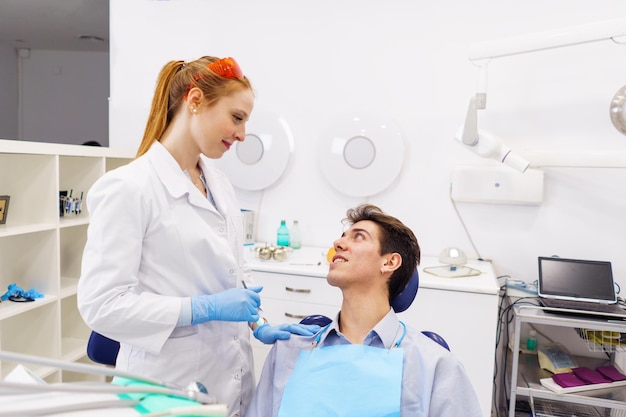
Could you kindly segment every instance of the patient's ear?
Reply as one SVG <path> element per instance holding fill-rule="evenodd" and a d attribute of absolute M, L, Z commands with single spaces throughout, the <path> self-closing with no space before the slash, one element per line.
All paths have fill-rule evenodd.
<path fill-rule="evenodd" d="M 401 266 L 402 262 L 402 258 L 400 254 L 396 253 L 391 253 L 384 256 L 384 262 L 381 268 L 381 274 L 384 274 L 386 272 L 392 272 L 396 270 Z"/>

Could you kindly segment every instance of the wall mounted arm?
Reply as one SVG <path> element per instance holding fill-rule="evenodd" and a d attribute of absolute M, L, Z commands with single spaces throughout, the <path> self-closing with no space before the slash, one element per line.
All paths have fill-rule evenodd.
<path fill-rule="evenodd" d="M 476 97 L 471 97 L 470 100 L 464 125 L 459 130 L 455 138 L 465 147 L 483 158 L 488 158 L 496 160 L 522 173 L 526 171 L 530 164 L 526 159 L 515 153 L 508 147 L 501 143 L 499 139 L 477 128 L 477 118 Z"/>

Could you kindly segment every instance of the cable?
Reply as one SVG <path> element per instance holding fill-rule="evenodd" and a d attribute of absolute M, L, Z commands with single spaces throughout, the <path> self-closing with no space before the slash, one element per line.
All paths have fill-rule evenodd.
<path fill-rule="evenodd" d="M 171 395 L 194 400 L 206 404 L 212 404 L 216 403 L 216 399 L 208 394 L 190 389 L 181 387 L 143 376 L 114 369 L 87 364 L 76 363 L 39 357 L 31 355 L 15 353 L 15 352 L 0 351 L 0 361 L 7 361 L 21 363 L 29 363 L 53 367 L 74 372 L 125 378 L 154 385 L 161 385 L 162 387 L 146 387 L 142 390 L 134 391 L 126 391 L 122 389 L 131 387 L 127 387 L 111 386 L 118 391 L 110 390 L 106 391 L 104 387 L 100 387 L 102 391 L 90 391 L 93 392 L 154 392 L 147 389 L 162 390 L 167 390 L 167 393 L 154 391 L 156 393 Z M 19 384 L 15 385 L 33 387 L 33 385 Z M 50 385 L 41 385 L 50 388 Z M 9 384 L 5 382 L 0 385 Z M 47 391 L 53 391 L 51 388 Z"/>
<path fill-rule="evenodd" d="M 62 413 L 109 408 L 134 407 L 141 401 L 115 399 L 107 400 L 91 401 L 83 403 L 71 403 L 55 406 L 46 405 L 39 408 L 34 408 L 23 407 L 24 403 L 38 404 L 42 398 L 35 400 L 24 395 L 24 402 L 20 395 L 17 400 L 21 403 L 19 409 L 0 410 L 0 417 L 41 416 Z M 108 393 L 116 394 L 123 393 L 133 393 L 169 395 L 169 389 L 157 387 L 127 387 L 77 384 L 59 384 L 47 385 L 0 382 L 0 387 L 10 388 L 24 391 L 37 392 Z M 227 407 L 223 404 L 204 405 L 177 407 L 165 410 L 143 414 L 143 417 L 176 416 L 192 416 L 223 417 L 227 416 Z M 7 395 L 7 391 L 3 391 L 1 395 Z"/>
<path fill-rule="evenodd" d="M 204 405 L 202 406 L 178 407 L 163 411 L 153 412 L 147 414 L 143 414 L 142 417 L 150 417 L 173 416 L 194 416 L 217 417 L 225 417 L 227 414 L 227 407 L 224 405 Z"/>
<path fill-rule="evenodd" d="M 477 255 L 479 261 L 480 260 L 484 260 L 477 249 L 465 224 L 458 209 L 456 205 L 456 203 L 452 197 L 452 182 L 450 183 L 449 194 L 449 198 L 455 211 L 460 222 L 473 249 Z"/>
<path fill-rule="evenodd" d="M 112 401 L 92 401 L 88 403 L 78 404 L 69 404 L 54 406 L 46 405 L 45 408 L 23 408 L 21 403 L 20 408 L 5 410 L 0 409 L 0 417 L 31 417 L 51 415 L 55 414 L 98 409 L 109 408 L 131 407 L 137 405 L 140 401 L 128 400 L 118 400 Z M 36 404 L 39 399 L 32 399 L 31 404 Z"/>
<path fill-rule="evenodd" d="M 17 383 L 0 381 L 0 388 L 14 390 L 14 392 L 4 390 L 3 394 L 14 394 L 25 391 L 34 392 L 58 392 L 81 393 L 96 393 L 119 394 L 156 394 L 168 396 L 173 396 L 195 400 L 194 396 L 192 392 L 179 390 L 161 386 L 141 385 L 143 386 L 125 386 L 111 385 L 103 383 L 91 383 L 87 384 L 83 383 L 37 384 L 23 383 Z"/>

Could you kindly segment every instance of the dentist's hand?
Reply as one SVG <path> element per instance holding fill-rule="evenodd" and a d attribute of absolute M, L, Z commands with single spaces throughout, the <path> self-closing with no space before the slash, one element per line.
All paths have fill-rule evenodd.
<path fill-rule="evenodd" d="M 264 287 L 249 287 L 248 289 L 238 288 L 232 288 L 216 294 L 193 296 L 191 300 L 192 304 L 192 325 L 194 325 L 213 320 L 228 321 L 255 322 L 259 320 L 258 309 L 260 305 L 260 298 L 259 293 Z"/>
<path fill-rule="evenodd" d="M 273 325 L 263 324 L 255 329 L 252 335 L 264 344 L 272 344 L 276 342 L 276 340 L 285 340 L 290 338 L 291 334 L 306 336 L 310 336 L 315 334 L 320 330 L 320 326 L 316 325 L 290 324 Z"/>

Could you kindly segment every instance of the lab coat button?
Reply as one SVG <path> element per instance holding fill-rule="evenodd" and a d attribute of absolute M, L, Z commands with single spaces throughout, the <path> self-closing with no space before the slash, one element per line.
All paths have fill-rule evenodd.
<path fill-rule="evenodd" d="M 236 342 L 238 340 L 238 336 L 234 336 L 233 340 L 234 339 Z"/>
<path fill-rule="evenodd" d="M 224 233 L 225 232 L 225 228 L 224 227 L 220 227 L 219 230 L 220 233 Z"/>
<path fill-rule="evenodd" d="M 228 275 L 233 275 L 235 274 L 235 270 L 233 269 L 229 269 L 228 273 L 230 274 Z"/>

